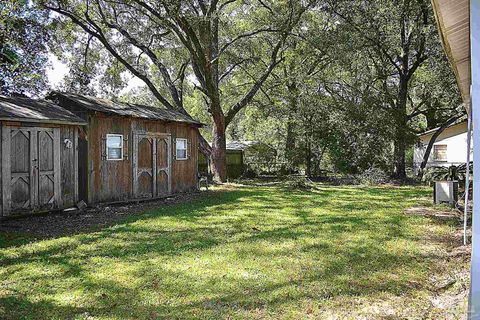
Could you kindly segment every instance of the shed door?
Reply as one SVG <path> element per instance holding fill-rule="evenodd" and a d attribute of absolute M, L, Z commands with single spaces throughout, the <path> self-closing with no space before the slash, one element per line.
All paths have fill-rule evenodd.
<path fill-rule="evenodd" d="M 62 207 L 60 188 L 60 129 L 56 128 L 14 127 L 4 126 L 2 134 L 2 174 L 4 178 L 2 182 L 3 202 L 3 215 L 38 210 L 48 210 Z"/>
<path fill-rule="evenodd" d="M 133 141 L 133 189 L 135 198 L 153 198 L 171 194 L 171 137 L 165 134 L 145 133 L 135 133 Z"/>

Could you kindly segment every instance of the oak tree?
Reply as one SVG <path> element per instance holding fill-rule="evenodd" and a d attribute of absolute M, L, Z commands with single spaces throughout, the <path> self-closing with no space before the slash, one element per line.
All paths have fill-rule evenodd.
<path fill-rule="evenodd" d="M 164 107 L 187 114 L 184 91 L 189 81 L 202 95 L 206 109 L 212 120 L 211 166 L 216 181 L 226 180 L 226 141 L 225 130 L 239 112 L 249 104 L 261 88 L 263 84 L 282 60 L 281 55 L 286 41 L 292 31 L 298 27 L 303 13 L 315 4 L 314 0 L 295 1 L 291 0 L 273 1 L 264 0 L 252 1 L 224 0 L 191 0 L 187 1 L 173 0 L 155 1 L 149 0 L 44 0 L 42 5 L 58 15 L 62 22 L 70 21 L 91 41 L 101 44 L 106 51 L 129 72 L 143 81 L 155 97 Z M 231 79 L 238 78 L 239 73 L 245 78 L 255 78 L 238 93 L 238 99 L 227 106 L 224 102 L 223 89 L 228 87 Z M 204 139 L 201 144 L 204 150 L 210 150 Z"/>

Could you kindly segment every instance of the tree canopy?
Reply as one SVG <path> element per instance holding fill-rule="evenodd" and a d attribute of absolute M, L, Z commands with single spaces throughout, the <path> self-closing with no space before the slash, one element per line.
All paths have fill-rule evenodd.
<path fill-rule="evenodd" d="M 191 90 L 201 91 L 205 109 L 213 121 L 212 138 L 212 167 L 217 180 L 222 181 L 226 178 L 225 155 L 225 129 L 238 113 L 250 103 L 274 69 L 281 61 L 281 52 L 290 33 L 299 25 L 303 13 L 314 6 L 315 1 L 263 1 L 257 2 L 225 0 L 195 1 L 144 1 L 140 0 L 124 1 L 83 1 L 79 0 L 59 1 L 43 1 L 44 7 L 61 16 L 60 21 L 68 25 L 69 31 L 79 35 L 72 39 L 81 43 L 87 56 L 92 39 L 111 55 L 110 63 L 106 66 L 95 66 L 118 76 L 118 71 L 127 70 L 144 82 L 153 95 L 164 107 L 188 114 L 184 102 L 186 87 L 185 78 L 191 77 Z M 244 85 L 236 89 L 234 95 L 224 96 L 223 92 L 230 92 L 240 74 Z M 90 73 L 85 62 L 85 72 L 87 80 Z"/>
<path fill-rule="evenodd" d="M 272 113 L 278 121 L 269 120 L 264 124 L 282 128 L 278 136 L 277 149 L 282 150 L 282 160 L 287 170 L 302 168 L 308 173 L 317 174 L 319 168 L 349 173 L 361 172 L 372 167 L 377 167 L 398 178 L 405 178 L 408 161 L 412 161 L 411 147 L 416 141 L 416 134 L 443 124 L 453 116 L 463 113 L 456 83 L 445 56 L 435 27 L 433 14 L 429 1 L 391 1 L 333 1 L 322 7 L 323 15 L 316 14 L 314 18 L 328 28 L 302 39 L 302 44 L 291 43 L 290 56 L 276 72 L 285 86 L 273 86 L 263 103 L 275 103 Z M 311 52 L 326 53 L 322 56 L 321 71 L 310 74 L 308 56 L 302 46 L 307 46 Z M 252 139 L 262 139 L 268 129 L 257 129 L 258 121 L 253 126 L 243 130 Z M 240 120 L 237 127 L 244 126 Z"/>
<path fill-rule="evenodd" d="M 26 0 L 8 0 L 0 2 L 0 93 L 8 95 L 13 94 L 38 94 L 47 87 L 46 74 L 45 74 L 48 58 L 48 52 L 47 43 L 50 37 L 50 32 L 49 27 L 51 27 L 47 11 L 39 9 Z"/>
<path fill-rule="evenodd" d="M 303 170 L 310 176 L 325 170 L 356 173 L 376 166 L 398 178 L 405 178 L 410 147 L 415 141 L 417 133 L 442 124 L 461 112 L 458 90 L 439 41 L 430 1 L 332 0 L 275 1 L 271 0 L 192 0 L 188 1 L 170 0 L 161 1 L 143 0 L 40 0 L 42 7 L 49 10 L 56 26 L 56 37 L 63 39 L 50 44 L 53 51 L 68 63 L 71 71 L 64 83 L 66 90 L 117 97 L 133 75 L 146 85 L 124 94 L 122 99 L 152 103 L 193 116 L 208 124 L 203 136 L 202 150 L 211 155 L 212 170 L 219 182 L 225 179 L 225 145 L 227 139 L 255 139 L 274 145 L 278 151 L 277 162 L 285 173 Z"/>

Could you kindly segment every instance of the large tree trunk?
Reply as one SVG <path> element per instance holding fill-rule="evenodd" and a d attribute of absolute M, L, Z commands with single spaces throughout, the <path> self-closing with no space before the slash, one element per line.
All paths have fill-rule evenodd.
<path fill-rule="evenodd" d="M 312 156 L 311 145 L 310 141 L 307 141 L 306 144 L 305 156 L 306 172 L 306 176 L 310 178 L 312 175 Z"/>
<path fill-rule="evenodd" d="M 402 180 L 406 178 L 405 153 L 406 153 L 406 142 L 405 140 L 406 136 L 405 132 L 405 128 L 398 127 L 397 130 L 395 139 L 394 144 L 394 168 L 392 177 L 395 179 L 400 179 Z"/>
<path fill-rule="evenodd" d="M 215 182 L 221 183 L 225 182 L 227 177 L 226 166 L 226 149 L 225 118 L 222 113 L 217 113 L 213 115 L 213 132 L 211 160 L 211 166 L 213 177 Z"/>
<path fill-rule="evenodd" d="M 133 1 L 133 3 L 121 1 L 93 1 L 91 6 L 72 6 L 62 5 L 63 1 L 55 1 L 55 6 L 43 2 L 44 7 L 69 19 L 96 40 L 121 64 L 134 75 L 145 83 L 148 88 L 160 103 L 168 109 L 188 114 L 184 108 L 183 93 L 183 83 L 186 67 L 190 65 L 197 81 L 195 85 L 203 94 L 214 124 L 211 163 L 212 172 L 216 181 L 222 182 L 226 181 L 226 151 L 225 128 L 240 111 L 250 103 L 282 59 L 278 57 L 291 31 L 299 22 L 303 13 L 316 3 L 310 0 L 306 5 L 295 6 L 289 2 L 289 13 L 281 24 L 276 18 L 276 14 L 272 11 L 272 28 L 262 27 L 255 31 L 234 37 L 228 32 L 219 34 L 219 28 L 224 26 L 219 24 L 222 9 L 232 1 L 199 1 Z M 221 107 L 219 83 L 221 79 L 228 79 L 228 75 L 237 67 L 248 61 L 264 61 L 255 55 L 250 58 L 246 55 L 242 62 L 227 51 L 228 46 L 239 45 L 240 39 L 254 39 L 261 33 L 274 31 L 269 29 L 278 29 L 278 36 L 269 53 L 270 58 L 264 69 L 239 101 L 230 107 L 225 115 Z M 190 58 L 177 70 L 176 63 L 168 64 L 162 58 L 157 46 L 152 43 L 154 37 L 160 45 L 166 36 L 179 51 L 187 50 Z M 165 22 L 159 27 L 159 31 L 148 37 L 134 28 L 130 28 L 132 24 L 117 18 L 127 10 L 132 20 L 152 19 Z M 132 49 L 147 57 L 158 70 L 157 76 L 145 71 L 139 63 L 124 53 Z M 156 86 L 159 75 L 163 80 L 166 88 L 165 92 Z M 209 151 L 208 144 L 201 138 L 201 148 L 204 153 Z M 221 51 L 218 43 L 222 43 Z M 220 75 L 219 65 L 222 66 Z"/>
<path fill-rule="evenodd" d="M 286 88 L 288 93 L 288 104 L 287 133 L 285 144 L 285 158 L 287 163 L 286 168 L 288 172 L 292 172 L 297 165 L 296 160 L 296 153 L 299 151 L 295 149 L 296 139 L 296 121 L 298 106 L 298 98 L 299 92 L 295 75 L 295 70 L 297 65 L 296 61 L 291 61 L 288 65 L 284 67 L 283 71 L 285 79 L 289 79 L 286 84 Z M 292 49 L 296 49 L 297 42 L 293 41 L 292 45 Z"/>
<path fill-rule="evenodd" d="M 305 156 L 306 174 L 309 179 L 312 175 L 312 143 L 311 139 L 312 133 L 311 135 L 310 129 L 313 125 L 311 119 L 312 118 L 308 119 L 307 120 L 305 131 Z"/>
<path fill-rule="evenodd" d="M 392 178 L 402 180 L 406 179 L 406 173 L 405 156 L 407 144 L 407 109 L 406 111 L 408 88 L 408 80 L 404 77 L 401 76 L 398 95 L 397 103 L 395 113 L 396 111 L 396 125 L 394 145 L 394 168 Z"/>
<path fill-rule="evenodd" d="M 295 126 L 292 119 L 293 117 L 289 114 L 287 121 L 287 128 L 285 146 L 285 158 L 287 163 L 286 166 L 285 170 L 291 171 L 294 166 L 294 162 L 295 142 L 295 131 L 294 126 Z"/>
<path fill-rule="evenodd" d="M 295 149 L 296 139 L 296 125 L 295 120 L 297 109 L 297 89 L 295 84 L 287 85 L 289 93 L 289 111 L 287 121 L 287 134 L 285 144 L 285 156 L 287 164 L 286 167 L 287 171 L 290 172 L 295 168 L 296 164 L 295 157 L 295 153 L 298 151 Z"/>

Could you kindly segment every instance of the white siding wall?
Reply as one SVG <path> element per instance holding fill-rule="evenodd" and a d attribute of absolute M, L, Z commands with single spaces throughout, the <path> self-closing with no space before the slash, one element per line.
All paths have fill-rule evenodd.
<path fill-rule="evenodd" d="M 434 149 L 432 148 L 427 166 L 449 166 L 453 164 L 456 165 L 466 162 L 467 152 L 467 123 L 465 122 L 451 127 L 444 130 L 440 136 L 437 139 L 434 145 L 447 145 L 447 162 L 434 162 Z M 433 133 L 427 135 L 421 136 L 419 144 L 414 147 L 414 172 L 416 173 L 422 161 L 427 146 L 433 134 Z"/>

